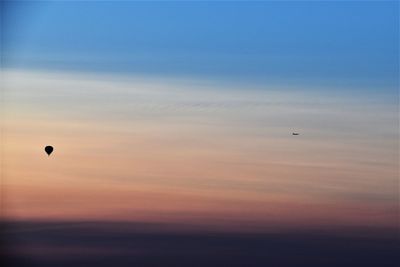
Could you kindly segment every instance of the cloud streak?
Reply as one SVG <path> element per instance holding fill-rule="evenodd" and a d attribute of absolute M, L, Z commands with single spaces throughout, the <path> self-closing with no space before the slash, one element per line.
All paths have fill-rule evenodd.
<path fill-rule="evenodd" d="M 204 225 L 223 225 L 235 228 L 242 223 L 255 227 L 312 227 L 320 225 L 379 225 L 392 228 L 396 223 L 398 154 L 397 148 L 396 106 L 372 97 L 349 98 L 343 93 L 331 93 L 299 88 L 292 90 L 269 86 L 263 88 L 187 79 L 84 75 L 80 74 L 9 71 L 5 73 L 6 119 L 6 142 L 4 147 L 6 172 L 7 213 L 10 218 L 29 219 L 87 219 L 138 220 L 182 222 L 199 222 Z M 44 157 L 43 146 L 52 144 L 56 149 L 50 158 Z M 297 138 L 290 135 L 293 130 L 302 133 Z"/>

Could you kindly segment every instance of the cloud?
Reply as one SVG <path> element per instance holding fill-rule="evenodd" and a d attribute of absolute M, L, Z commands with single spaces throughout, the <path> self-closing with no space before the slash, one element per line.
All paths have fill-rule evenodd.
<path fill-rule="evenodd" d="M 29 72 L 7 71 L 5 75 L 6 115 L 6 141 L 4 145 L 7 187 L 7 207 L 9 216 L 19 218 L 103 218 L 164 221 L 194 221 L 201 217 L 204 224 L 215 225 L 224 220 L 225 225 L 234 222 L 248 223 L 268 226 L 320 224 L 331 223 L 343 225 L 374 224 L 390 226 L 396 223 L 394 208 L 397 202 L 397 174 L 398 162 L 396 116 L 396 107 L 367 97 L 353 99 L 337 94 L 305 89 L 296 91 L 272 86 L 262 88 L 188 79 L 153 77 L 100 76 L 92 74 Z M 49 144 L 56 148 L 50 159 L 44 154 L 43 147 Z M 302 133 L 297 138 L 290 134 L 295 130 Z"/>

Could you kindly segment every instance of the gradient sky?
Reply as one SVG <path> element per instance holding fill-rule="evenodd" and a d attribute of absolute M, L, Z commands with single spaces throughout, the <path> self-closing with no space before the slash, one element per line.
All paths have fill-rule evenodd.
<path fill-rule="evenodd" d="M 65 2 L 3 3 L 2 70 L 3 80 L 5 133 L 2 148 L 5 153 L 3 174 L 6 194 L 6 217 L 20 219 L 179 222 L 240 230 L 338 226 L 361 226 L 396 227 L 398 216 L 398 136 L 399 2 L 368 2 Z M 42 149 L 48 143 L 55 147 L 54 154 L 48 158 Z M 300 132 L 301 136 L 291 136 L 292 131 Z"/>
<path fill-rule="evenodd" d="M 353 87 L 375 90 L 386 90 L 392 94 L 397 91 L 398 55 L 398 1 L 339 2 L 305 1 L 269 2 L 110 2 L 40 2 L 28 3 L 24 1 L 5 5 L 3 38 L 5 65 L 27 68 L 61 68 L 71 70 L 92 70 L 97 71 L 186 76 L 191 75 L 201 75 L 205 78 L 223 78 L 230 80 L 272 82 L 311 85 L 337 86 L 336 90 L 343 87 L 347 89 Z"/>

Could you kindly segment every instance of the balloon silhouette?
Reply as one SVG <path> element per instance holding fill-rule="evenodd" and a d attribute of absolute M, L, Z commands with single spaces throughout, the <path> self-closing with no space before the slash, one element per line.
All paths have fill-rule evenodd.
<path fill-rule="evenodd" d="M 45 149 L 45 151 L 48 155 L 49 156 L 53 151 L 54 150 L 52 146 L 46 146 Z"/>

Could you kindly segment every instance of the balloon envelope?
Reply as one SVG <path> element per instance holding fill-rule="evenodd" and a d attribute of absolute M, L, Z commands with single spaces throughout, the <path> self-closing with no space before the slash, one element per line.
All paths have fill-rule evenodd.
<path fill-rule="evenodd" d="M 45 147 L 45 151 L 49 156 L 53 151 L 53 147 L 51 146 L 47 146 Z"/>

